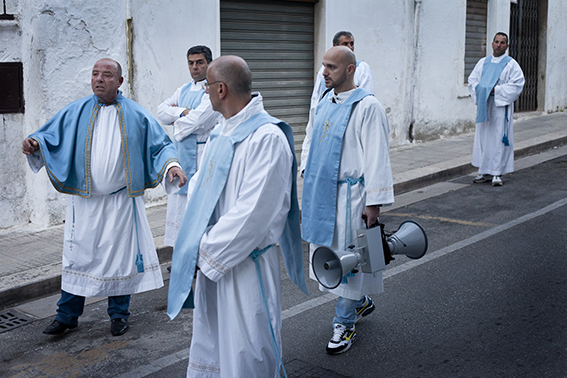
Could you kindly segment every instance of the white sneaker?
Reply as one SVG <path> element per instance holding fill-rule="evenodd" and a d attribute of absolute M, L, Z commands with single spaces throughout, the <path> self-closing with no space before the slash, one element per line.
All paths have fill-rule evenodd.
<path fill-rule="evenodd" d="M 487 174 L 480 174 L 473 179 L 473 183 L 480 183 L 487 182 L 491 180 L 492 176 Z"/>
<path fill-rule="evenodd" d="M 347 351 L 351 346 L 356 336 L 355 327 L 348 328 L 341 324 L 334 324 L 333 335 L 326 348 L 326 352 L 331 355 L 343 353 Z"/>
<path fill-rule="evenodd" d="M 492 186 L 502 186 L 503 184 L 503 183 L 500 176 L 493 176 L 492 181 Z"/>

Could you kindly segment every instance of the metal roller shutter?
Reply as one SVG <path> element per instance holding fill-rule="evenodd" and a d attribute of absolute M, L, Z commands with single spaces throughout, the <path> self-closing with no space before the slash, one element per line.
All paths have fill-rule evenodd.
<path fill-rule="evenodd" d="M 476 64 L 479 60 L 487 55 L 486 42 L 487 18 L 487 6 L 488 0 L 467 0 L 466 30 L 465 51 L 465 65 L 464 82 L 468 83 L 468 77 L 473 70 Z"/>
<path fill-rule="evenodd" d="M 253 91 L 261 92 L 266 110 L 272 115 L 285 121 L 293 127 L 295 138 L 295 146 L 298 162 L 308 117 L 310 98 L 313 87 L 314 47 L 314 3 L 286 1 L 254 1 L 220 0 L 221 37 L 221 55 L 238 55 L 247 61 L 252 72 L 253 82 Z"/>

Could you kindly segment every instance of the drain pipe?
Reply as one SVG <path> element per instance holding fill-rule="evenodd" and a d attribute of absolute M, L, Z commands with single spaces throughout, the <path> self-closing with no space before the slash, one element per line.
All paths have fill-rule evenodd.
<path fill-rule="evenodd" d="M 410 124 L 408 130 L 408 140 L 412 143 L 414 139 L 414 130 L 416 106 L 416 93 L 418 85 L 418 81 L 417 74 L 418 76 L 419 53 L 419 43 L 420 21 L 420 13 L 422 0 L 415 0 L 414 9 L 414 22 L 413 45 L 413 50 L 412 75 L 410 76 L 412 79 L 412 84 L 410 92 Z"/>

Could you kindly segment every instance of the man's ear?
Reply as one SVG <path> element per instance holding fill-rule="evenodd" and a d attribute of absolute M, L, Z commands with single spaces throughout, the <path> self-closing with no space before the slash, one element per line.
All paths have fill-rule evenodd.
<path fill-rule="evenodd" d="M 226 97 L 227 93 L 227 88 L 224 82 L 220 82 L 218 85 L 218 95 L 219 99 L 222 99 Z"/>
<path fill-rule="evenodd" d="M 354 64 L 349 64 L 347 67 L 347 73 L 350 74 L 354 74 L 356 67 Z"/>

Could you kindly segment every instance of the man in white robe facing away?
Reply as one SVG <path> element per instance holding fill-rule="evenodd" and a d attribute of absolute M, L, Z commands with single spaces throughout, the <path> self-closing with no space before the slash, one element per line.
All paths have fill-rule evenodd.
<path fill-rule="evenodd" d="M 211 131 L 220 120 L 221 115 L 213 110 L 208 96 L 205 92 L 207 66 L 212 60 L 212 51 L 206 46 L 198 45 L 190 48 L 187 52 L 187 61 L 192 81 L 178 88 L 172 96 L 161 103 L 157 110 L 157 118 L 163 125 L 173 125 L 174 143 L 178 151 L 178 159 L 189 180 L 196 171 L 200 161 L 205 144 Z M 186 187 L 168 196 L 164 242 L 165 246 L 174 246 L 186 206 L 187 200 L 187 188 Z"/>
<path fill-rule="evenodd" d="M 155 246 L 145 211 L 143 194 L 146 188 L 154 187 L 163 181 L 166 191 L 173 192 L 186 183 L 186 175 L 178 165 L 176 150 L 160 124 L 141 106 L 123 96 L 118 89 L 123 82 L 121 66 L 115 60 L 101 58 L 93 67 L 91 79 L 93 94 L 66 106 L 37 131 L 24 140 L 22 148 L 32 169 L 36 173 L 44 166 L 53 185 L 58 191 L 69 194 L 66 215 L 63 255 L 62 288 L 56 318 L 42 333 L 61 336 L 67 329 L 77 328 L 79 316 L 83 313 L 85 297 L 108 296 L 108 314 L 111 320 L 111 335 L 116 336 L 124 334 L 128 328 L 130 295 L 162 287 L 163 282 Z"/>
<path fill-rule="evenodd" d="M 389 125 L 384 109 L 376 98 L 362 88 L 357 88 L 354 82 L 356 63 L 354 53 L 343 45 L 329 49 L 323 59 L 323 74 L 327 88 L 331 89 L 318 104 L 315 116 L 310 121 L 306 130 L 301 160 L 304 177 L 302 204 L 302 238 L 310 243 L 310 260 L 315 249 L 323 244 L 335 251 L 343 251 L 356 239 L 356 229 L 373 226 L 377 222 L 381 206 L 393 203 L 394 199 L 392 175 L 389 154 Z M 366 274 L 359 270 L 346 275 L 336 289 L 328 289 L 320 285 L 320 290 L 330 292 L 339 296 L 336 307 L 336 315 L 333 321 L 333 335 L 326 348 L 328 354 L 339 354 L 348 350 L 356 337 L 355 322 L 372 312 L 375 307 L 369 295 L 383 292 L 382 273 Z M 316 278 L 310 264 L 310 278 Z"/>
<path fill-rule="evenodd" d="M 472 165 L 479 168 L 477 177 L 473 179 L 473 183 L 492 182 L 492 186 L 501 186 L 503 183 L 501 178 L 502 174 L 513 172 L 514 168 L 513 123 L 514 101 L 518 99 L 523 89 L 525 81 L 523 73 L 518 63 L 505 53 L 508 48 L 508 36 L 504 33 L 500 32 L 495 35 L 492 43 L 493 55 L 480 59 L 467 80 L 471 97 L 477 106 L 476 128 L 473 148 Z"/>
<path fill-rule="evenodd" d="M 207 88 L 213 108 L 222 114 L 222 121 L 211 134 L 199 169 L 190 181 L 188 192 L 189 200 L 177 241 L 174 249 L 168 299 L 168 315 L 173 319 L 183 307 L 194 307 L 192 335 L 187 376 L 204 378 L 221 377 L 273 378 L 279 375 L 281 363 L 281 305 L 280 264 L 276 244 L 279 240 L 282 256 L 291 279 L 306 292 L 295 177 L 297 167 L 293 150 L 293 133 L 290 126 L 270 116 L 264 109 L 261 94 L 251 92 L 251 72 L 246 62 L 237 56 L 223 56 L 212 61 L 207 72 Z M 194 290 L 190 287 L 196 271 Z"/>
<path fill-rule="evenodd" d="M 374 81 L 371 68 L 368 63 L 357 59 L 356 65 L 357 63 L 354 79 L 355 85 L 366 90 L 371 94 L 375 95 Z M 326 89 L 325 82 L 323 75 L 323 67 L 322 65 L 317 73 L 310 103 L 310 117 L 312 117 L 318 103 L 323 93 Z M 333 38 L 333 46 L 347 46 L 354 54 L 354 37 L 350 31 L 338 31 Z"/>

